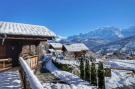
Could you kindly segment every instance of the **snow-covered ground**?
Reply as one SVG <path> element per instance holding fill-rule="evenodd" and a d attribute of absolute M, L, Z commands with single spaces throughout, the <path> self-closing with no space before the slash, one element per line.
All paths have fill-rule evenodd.
<path fill-rule="evenodd" d="M 0 89 L 21 89 L 21 83 L 20 85 L 21 82 L 19 76 L 19 72 L 17 71 L 7 71 L 5 72 L 1 72 L 0 75 Z"/>
<path fill-rule="evenodd" d="M 53 83 L 43 83 L 43 86 L 48 89 L 98 89 L 95 87 L 87 86 L 81 85 L 77 86 L 73 84 L 68 85 L 70 84 L 66 84 L 56 83 L 57 84 Z"/>
<path fill-rule="evenodd" d="M 63 60 L 57 59 L 56 58 L 56 62 L 63 64 L 68 64 L 74 66 L 79 66 L 80 64 L 79 59 L 78 61 L 76 60 L 67 60 L 61 59 Z"/>
<path fill-rule="evenodd" d="M 44 87 L 48 89 L 73 89 L 69 86 L 71 85 L 66 84 L 62 84 L 58 83 L 54 84 L 56 83 L 43 83 L 43 87 Z"/>
<path fill-rule="evenodd" d="M 72 88 L 70 89 L 91 89 L 96 87 L 91 86 L 87 86 L 89 85 L 89 83 L 81 79 L 77 76 L 71 73 L 64 71 L 60 70 L 57 68 L 55 66 L 52 62 L 52 60 L 49 60 L 46 65 L 46 67 L 50 72 L 61 80 L 65 82 L 71 86 Z M 66 89 L 68 88 L 64 88 L 62 89 Z M 58 87 L 61 86 L 60 84 Z M 60 88 L 55 88 L 58 89 Z M 64 87 L 66 87 L 65 85 Z"/>
<path fill-rule="evenodd" d="M 106 89 L 112 89 L 113 87 L 113 89 L 118 87 L 129 86 L 131 85 L 131 87 L 134 83 L 135 85 L 135 75 L 131 72 L 133 71 L 119 70 L 112 70 L 112 76 L 111 77 L 107 77 L 105 78 L 106 84 Z"/>
<path fill-rule="evenodd" d="M 111 67 L 112 68 L 122 68 L 126 69 L 135 70 L 135 60 L 115 60 L 117 59 L 108 61 L 108 63 Z"/>

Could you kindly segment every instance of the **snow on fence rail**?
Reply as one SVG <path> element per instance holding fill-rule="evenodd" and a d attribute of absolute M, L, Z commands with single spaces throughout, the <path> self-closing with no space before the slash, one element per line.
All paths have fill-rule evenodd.
<path fill-rule="evenodd" d="M 23 69 L 27 77 L 30 84 L 30 87 L 33 89 L 44 89 L 42 85 L 38 79 L 34 74 L 33 72 L 28 65 L 21 56 L 19 59 L 21 66 Z"/>

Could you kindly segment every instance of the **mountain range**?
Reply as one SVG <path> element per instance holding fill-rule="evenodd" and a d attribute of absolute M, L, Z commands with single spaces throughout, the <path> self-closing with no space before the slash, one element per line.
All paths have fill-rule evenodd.
<path fill-rule="evenodd" d="M 97 52 L 103 51 L 105 52 L 117 50 L 122 51 L 129 49 L 133 48 L 132 49 L 132 50 L 135 49 L 135 26 L 130 26 L 132 27 L 121 29 L 123 28 L 111 27 L 104 27 L 100 28 L 90 31 L 87 33 L 81 33 L 78 35 L 71 36 L 66 38 L 68 39 L 64 39 L 59 42 L 63 43 L 81 43 L 79 42 L 86 44 L 89 48 L 91 50 Z M 114 50 L 111 50 L 112 49 Z"/>

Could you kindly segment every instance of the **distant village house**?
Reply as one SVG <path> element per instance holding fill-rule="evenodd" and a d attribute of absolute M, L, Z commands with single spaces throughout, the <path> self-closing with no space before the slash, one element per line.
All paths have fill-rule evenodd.
<path fill-rule="evenodd" d="M 76 44 L 63 45 L 63 48 L 62 49 L 65 56 L 71 56 L 75 58 L 81 57 L 81 56 L 86 54 L 89 50 L 89 49 L 85 44 L 81 43 L 74 43 Z"/>
<path fill-rule="evenodd" d="M 62 50 L 62 46 L 64 46 L 60 43 L 50 43 L 49 45 L 49 49 L 60 50 Z"/>
<path fill-rule="evenodd" d="M 57 54 L 61 54 L 62 52 L 62 46 L 64 46 L 60 43 L 49 43 L 49 51 L 48 49 L 49 52 L 57 55 Z"/>

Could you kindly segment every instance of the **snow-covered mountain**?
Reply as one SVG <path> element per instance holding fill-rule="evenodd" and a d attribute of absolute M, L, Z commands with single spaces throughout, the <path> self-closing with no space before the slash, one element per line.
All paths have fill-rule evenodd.
<path fill-rule="evenodd" d="M 133 26 L 126 29 L 124 29 L 113 27 L 104 27 L 96 29 L 84 34 L 81 33 L 78 35 L 71 36 L 64 40 L 62 40 L 63 44 L 64 42 L 73 43 L 80 42 L 84 43 L 91 49 L 92 49 L 100 45 L 104 45 L 109 43 L 112 42 L 119 40 L 135 35 L 135 26 Z"/>
<path fill-rule="evenodd" d="M 122 30 L 118 28 L 112 27 L 101 27 L 103 28 L 99 28 L 91 31 L 85 34 L 83 34 L 75 35 L 67 38 L 70 40 L 72 40 L 76 38 L 84 39 L 93 38 L 102 39 L 110 41 L 114 41 L 118 39 L 120 39 L 124 37 L 122 33 Z"/>

